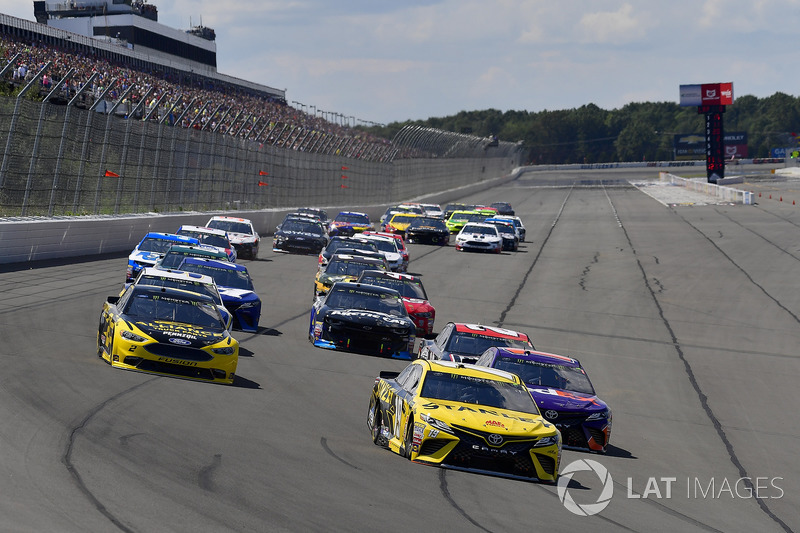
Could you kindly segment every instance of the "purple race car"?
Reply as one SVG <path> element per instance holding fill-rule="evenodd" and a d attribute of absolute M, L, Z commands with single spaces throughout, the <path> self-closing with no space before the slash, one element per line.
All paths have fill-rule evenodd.
<path fill-rule="evenodd" d="M 481 355 L 476 364 L 507 371 L 519 375 L 531 393 L 543 416 L 561 431 L 564 448 L 583 449 L 598 453 L 605 453 L 609 442 L 612 424 L 612 416 L 607 404 L 598 398 L 588 377 L 578 360 L 565 356 L 516 348 L 491 347 Z"/>

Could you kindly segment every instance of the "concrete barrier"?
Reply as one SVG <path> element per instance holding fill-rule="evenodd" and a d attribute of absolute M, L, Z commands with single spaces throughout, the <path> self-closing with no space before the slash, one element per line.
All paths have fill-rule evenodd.
<path fill-rule="evenodd" d="M 154 213 L 135 215 L 44 218 L 32 217 L 0 220 L 0 263 L 21 263 L 40 260 L 89 256 L 130 251 L 148 231 L 175 232 L 182 225 L 204 225 L 212 215 L 223 215 L 236 216 L 250 219 L 263 239 L 273 234 L 275 228 L 294 207 L 251 211 L 219 212 L 187 212 L 163 214 Z M 516 179 L 519 175 L 519 169 L 515 169 L 510 175 L 444 191 L 433 192 L 407 201 L 445 204 Z M 389 205 L 323 207 L 332 216 L 343 210 L 366 212 L 372 220 L 378 220 Z M 271 246 L 271 239 L 268 245 L 262 242 L 261 246 Z"/>

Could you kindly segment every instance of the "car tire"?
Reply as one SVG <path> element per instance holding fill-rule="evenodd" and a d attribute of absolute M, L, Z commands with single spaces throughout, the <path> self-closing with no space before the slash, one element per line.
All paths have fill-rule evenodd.
<path fill-rule="evenodd" d="M 403 455 L 406 459 L 411 460 L 411 448 L 413 443 L 413 439 L 414 425 L 413 417 L 411 417 L 407 425 L 404 437 Z"/>
<path fill-rule="evenodd" d="M 374 444 L 381 447 L 386 447 L 386 440 L 381 431 L 382 425 L 382 418 L 381 411 L 379 407 L 379 401 L 376 401 L 371 408 L 373 412 L 372 418 L 373 420 L 373 425 L 371 429 L 371 435 Z"/>

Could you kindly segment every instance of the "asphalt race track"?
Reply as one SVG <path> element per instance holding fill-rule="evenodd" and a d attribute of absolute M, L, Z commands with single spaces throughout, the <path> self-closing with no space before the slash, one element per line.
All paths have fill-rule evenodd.
<path fill-rule="evenodd" d="M 274 254 L 267 238 L 257 261 L 246 261 L 265 305 L 259 334 L 235 334 L 243 345 L 236 386 L 220 386 L 113 369 L 95 355 L 98 319 L 103 299 L 120 291 L 127 260 L 123 257 L 3 268 L 0 272 L 2 331 L 0 394 L 0 530 L 13 532 L 426 531 L 526 532 L 531 531 L 800 531 L 800 417 L 797 413 L 800 376 L 800 207 L 784 198 L 751 206 L 716 205 L 667 207 L 628 184 L 625 179 L 658 176 L 652 169 L 528 173 L 514 183 L 464 199 L 470 202 L 511 201 L 527 227 L 527 240 L 518 253 L 483 255 L 412 244 L 410 272 L 421 273 L 437 313 L 436 332 L 450 319 L 528 331 L 538 349 L 574 356 L 583 362 L 599 394 L 613 408 L 612 446 L 605 456 L 565 450 L 560 470 L 580 459 L 596 461 L 606 468 L 614 496 L 602 498 L 602 479 L 590 469 L 576 472 L 565 493 L 587 511 L 608 504 L 597 515 L 579 516 L 561 504 L 557 487 L 417 465 L 372 444 L 365 425 L 370 389 L 379 370 L 402 370 L 405 362 L 313 348 L 306 338 L 316 257 Z"/>

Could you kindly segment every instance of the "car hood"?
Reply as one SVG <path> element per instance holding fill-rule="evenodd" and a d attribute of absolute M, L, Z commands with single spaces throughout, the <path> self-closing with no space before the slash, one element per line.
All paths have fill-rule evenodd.
<path fill-rule="evenodd" d="M 493 241 L 501 240 L 501 237 L 497 237 L 480 233 L 472 233 L 466 232 L 468 233 L 463 233 L 459 235 L 461 238 L 472 239 L 480 240 Z"/>
<path fill-rule="evenodd" d="M 239 243 L 254 242 L 257 240 L 257 236 L 249 234 L 241 233 L 230 233 L 229 231 L 228 235 L 231 243 Z"/>
<path fill-rule="evenodd" d="M 402 317 L 398 317 L 388 314 L 375 311 L 352 309 L 332 309 L 327 312 L 326 317 L 363 325 L 373 325 L 381 327 L 406 327 L 414 324 L 408 318 Z"/>
<path fill-rule="evenodd" d="M 152 251 L 133 251 L 129 256 L 129 260 L 140 262 L 146 262 L 154 264 L 156 262 L 164 255 L 158 252 Z"/>
<path fill-rule="evenodd" d="M 258 300 L 259 299 L 255 292 L 248 290 L 222 287 L 218 287 L 219 292 L 222 297 L 223 301 L 234 301 L 238 302 Z"/>
<path fill-rule="evenodd" d="M 199 348 L 221 342 L 227 336 L 222 328 L 218 329 L 207 328 L 195 325 L 183 323 L 166 321 L 146 321 L 141 320 L 133 322 L 134 326 L 153 339 L 160 343 Z"/>
<path fill-rule="evenodd" d="M 459 426 L 502 435 L 527 436 L 551 435 L 555 432 L 553 426 L 545 421 L 540 415 L 466 403 L 420 398 L 420 410 L 433 417 L 452 426 Z"/>
<path fill-rule="evenodd" d="M 539 386 L 527 386 L 532 395 L 538 407 L 543 411 L 550 409 L 566 411 L 585 411 L 589 412 L 600 411 L 607 409 L 607 405 L 595 395 L 586 394 L 577 392 Z"/>
<path fill-rule="evenodd" d="M 309 232 L 295 231 L 285 231 L 281 230 L 274 235 L 277 237 L 304 238 L 313 239 L 322 239 L 324 238 L 320 235 Z"/>
<path fill-rule="evenodd" d="M 429 303 L 428 301 L 420 299 L 404 298 L 403 297 L 403 301 L 409 314 L 419 312 L 428 312 L 433 311 L 433 307 Z"/>

